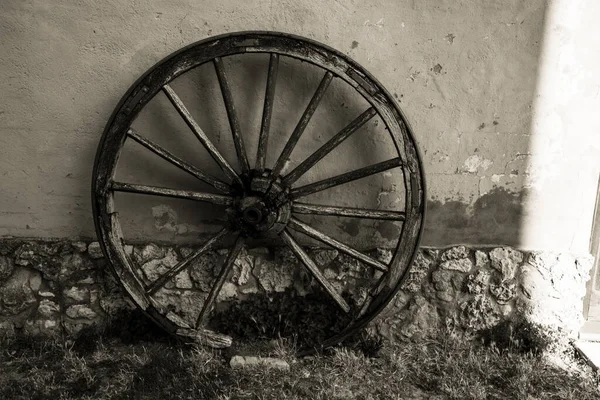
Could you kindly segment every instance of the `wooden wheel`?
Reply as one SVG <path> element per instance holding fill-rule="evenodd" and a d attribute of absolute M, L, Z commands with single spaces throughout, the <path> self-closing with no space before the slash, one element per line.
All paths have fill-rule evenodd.
<path fill-rule="evenodd" d="M 219 301 L 219 292 L 230 277 L 236 260 L 249 243 L 257 240 L 285 246 L 294 255 L 326 302 L 338 310 L 329 316 L 339 321 L 315 342 L 309 343 L 311 348 L 331 346 L 367 324 L 391 299 L 401 284 L 416 253 L 424 219 L 424 179 L 419 153 L 408 123 L 388 92 L 363 68 L 343 54 L 314 41 L 286 34 L 269 32 L 243 32 L 210 38 L 181 49 L 150 69 L 126 93 L 110 118 L 99 145 L 94 166 L 92 192 L 94 219 L 100 243 L 120 283 L 136 304 L 167 331 L 218 347 L 231 345 L 231 336 L 210 329 L 210 316 Z M 184 199 L 198 207 L 220 207 L 220 228 L 207 236 L 197 235 L 193 249 L 151 281 L 142 274 L 139 265 L 125 249 L 127 242 L 121 228 L 121 216 L 115 198 L 123 193 Z M 214 68 L 229 126 L 236 162 L 230 163 L 227 157 L 193 115 L 193 111 L 176 91 L 175 79 L 202 66 Z M 190 137 L 195 137 L 219 171 L 214 174 L 179 157 L 135 128 L 134 123 L 153 99 L 164 98 L 189 129 Z M 154 298 L 176 275 L 196 264 L 216 249 L 227 249 L 193 320 L 183 318 Z M 299 141 L 309 126 L 327 92 L 333 90 L 332 81 L 347 88 L 364 108 L 334 134 L 321 132 L 329 138 L 295 164 L 290 161 Z M 200 190 L 126 182 L 117 177 L 117 164 L 126 143 L 134 143 L 149 154 L 155 155 L 200 181 L 206 189 Z M 259 129 L 253 132 L 243 130 L 226 60 L 247 57 L 264 57 L 266 79 L 260 104 Z M 298 60 L 321 75 L 320 81 L 289 134 L 272 130 L 273 115 L 288 111 L 275 109 L 277 91 L 284 83 L 293 86 L 293 79 L 281 79 L 281 64 Z M 366 222 L 368 228 L 379 222 L 399 227 L 391 233 L 396 243 L 389 257 L 378 257 L 368 250 L 370 244 L 352 245 L 322 229 L 340 218 Z M 314 243 L 327 246 L 362 268 L 361 287 L 365 294 L 359 301 L 352 301 L 340 286 L 334 284 L 311 254 Z M 371 177 L 393 179 L 401 189 L 394 190 L 396 209 L 379 207 L 382 191 L 374 191 L 378 206 L 347 205 L 354 196 L 332 197 L 327 204 L 311 202 L 307 198 L 361 182 Z M 368 144 L 353 147 L 358 153 L 331 159 L 335 166 L 366 156 L 361 151 L 383 136 L 393 157 L 307 182 L 316 166 L 351 138 Z M 269 159 L 268 154 L 273 154 L 272 143 L 283 136 L 282 150 Z M 367 190 L 357 189 L 356 198 L 367 197 Z M 249 147 L 252 137 L 256 139 L 256 151 Z"/>

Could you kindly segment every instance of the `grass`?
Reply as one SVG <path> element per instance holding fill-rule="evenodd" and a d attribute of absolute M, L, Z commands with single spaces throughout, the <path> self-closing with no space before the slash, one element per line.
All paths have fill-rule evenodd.
<path fill-rule="evenodd" d="M 543 354 L 525 353 L 508 349 L 501 350 L 492 343 L 470 342 L 449 337 L 409 344 L 387 344 L 372 347 L 355 344 L 351 347 L 339 347 L 328 354 L 298 359 L 294 358 L 285 342 L 279 341 L 273 352 L 290 362 L 290 371 L 268 370 L 261 368 L 232 370 L 227 363 L 227 353 L 174 342 L 162 337 L 146 337 L 138 340 L 105 333 L 99 336 L 87 335 L 74 342 L 0 339 L 0 399 L 7 399 L 234 399 L 508 399 L 599 399 L 600 395 L 596 378 L 590 369 L 575 359 L 573 354 L 562 349 L 563 367 L 556 366 Z"/>

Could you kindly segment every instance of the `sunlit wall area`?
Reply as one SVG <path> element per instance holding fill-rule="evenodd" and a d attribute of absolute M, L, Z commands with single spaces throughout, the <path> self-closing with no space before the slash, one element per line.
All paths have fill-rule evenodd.
<path fill-rule="evenodd" d="M 584 253 L 589 251 L 593 217 L 600 167 L 600 61 L 600 2 L 593 0 L 557 0 L 548 3 L 543 45 L 540 57 L 538 81 L 531 126 L 530 160 L 526 185 L 528 195 L 525 200 L 521 232 L 521 246 L 525 248 Z"/>

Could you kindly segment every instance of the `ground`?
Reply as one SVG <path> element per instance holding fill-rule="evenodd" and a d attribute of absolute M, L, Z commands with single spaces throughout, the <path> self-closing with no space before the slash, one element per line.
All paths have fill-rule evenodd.
<path fill-rule="evenodd" d="M 215 351 L 193 345 L 178 343 L 169 338 L 146 332 L 143 336 L 135 336 L 109 333 L 85 335 L 75 341 L 3 339 L 0 354 L 0 398 L 7 399 L 309 399 L 571 399 L 599 399 L 600 393 L 594 372 L 583 364 L 568 347 L 553 351 L 559 362 L 542 342 L 505 341 L 501 332 L 490 333 L 481 340 L 469 341 L 449 335 L 440 339 L 409 343 L 386 343 L 368 336 L 323 354 L 299 359 L 293 356 L 293 346 L 288 342 L 278 341 L 268 350 L 272 355 L 290 363 L 289 370 L 261 367 L 232 368 L 228 363 L 233 351 Z M 267 351 L 248 345 L 245 353 L 255 354 Z"/>

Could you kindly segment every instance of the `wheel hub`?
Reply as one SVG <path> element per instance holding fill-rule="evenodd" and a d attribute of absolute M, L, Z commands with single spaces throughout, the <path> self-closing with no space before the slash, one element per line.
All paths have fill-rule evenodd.
<path fill-rule="evenodd" d="M 243 210 L 243 217 L 246 223 L 255 224 L 259 224 L 263 219 L 263 213 L 261 208 L 251 206 Z"/>
<path fill-rule="evenodd" d="M 234 228 L 251 237 L 269 236 L 273 234 L 277 234 L 285 228 L 290 217 L 290 205 L 286 198 L 287 191 L 278 181 L 274 181 L 268 177 L 270 171 L 266 171 L 262 175 L 246 178 L 246 189 L 236 200 L 233 207 L 229 210 L 230 220 Z"/>

